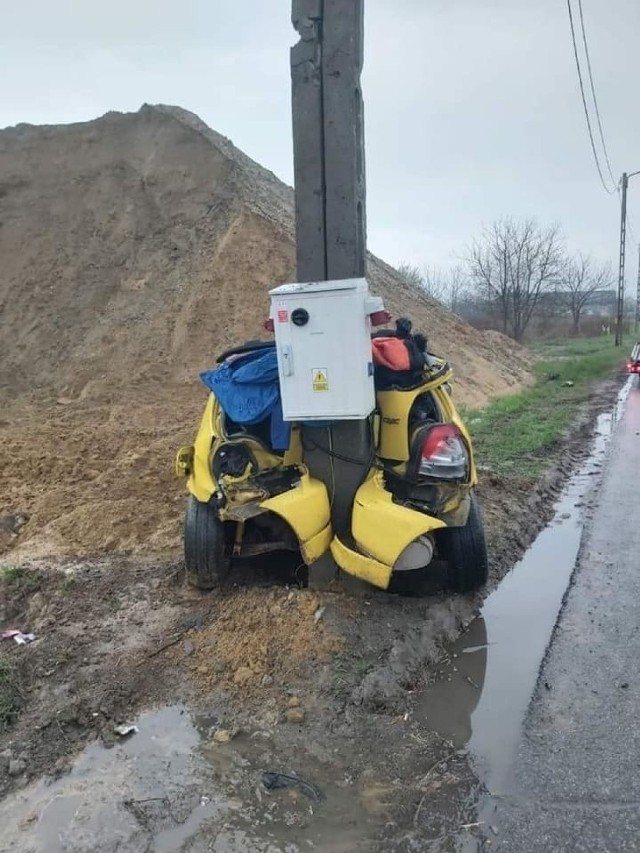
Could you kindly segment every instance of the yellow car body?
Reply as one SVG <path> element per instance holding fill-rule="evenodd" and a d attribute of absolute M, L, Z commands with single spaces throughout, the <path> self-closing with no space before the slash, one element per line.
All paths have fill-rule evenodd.
<path fill-rule="evenodd" d="M 286 522 L 297 538 L 302 556 L 308 566 L 314 563 L 329 549 L 332 537 L 329 494 L 324 483 L 310 476 L 302 461 L 302 448 L 298 428 L 292 429 L 290 447 L 283 456 L 272 453 L 256 438 L 249 435 L 237 438 L 225 434 L 223 413 L 213 393 L 208 398 L 193 446 L 179 448 L 176 461 L 176 475 L 186 476 L 186 489 L 199 503 L 208 504 L 221 487 L 229 499 L 225 507 L 217 511 L 220 521 L 242 523 L 242 507 L 252 504 L 279 517 Z M 228 446 L 236 442 L 249 446 L 259 469 L 269 470 L 287 466 L 298 466 L 300 473 L 299 485 L 277 496 L 270 496 L 252 488 L 251 470 L 236 478 L 224 478 L 219 484 L 214 477 L 212 461 L 221 446 Z"/>
<path fill-rule="evenodd" d="M 424 383 L 411 390 L 381 391 L 377 393 L 378 412 L 373 416 L 378 464 L 374 465 L 354 496 L 350 536 L 338 535 L 332 530 L 330 496 L 324 483 L 312 477 L 304 464 L 300 429 L 293 425 L 289 447 L 283 456 L 272 452 L 258 438 L 247 433 L 239 436 L 225 435 L 225 417 L 214 395 L 210 393 L 193 445 L 179 449 L 176 461 L 176 473 L 186 478 L 186 489 L 200 505 L 217 503 L 216 512 L 221 523 L 235 525 L 232 539 L 234 554 L 253 553 L 243 542 L 247 523 L 256 517 L 268 513 L 282 520 L 293 533 L 304 561 L 310 567 L 329 551 L 342 570 L 382 589 L 388 589 L 397 561 L 410 545 L 447 527 L 464 527 L 469 513 L 470 492 L 478 481 L 470 436 L 451 399 L 451 370 L 441 361 L 432 379 L 426 372 Z M 456 426 L 467 446 L 469 462 L 466 481 L 442 485 L 440 509 L 436 516 L 399 502 L 386 487 L 381 462 L 387 472 L 402 480 L 407 474 L 412 452 L 409 418 L 416 399 L 425 394 L 431 395 L 442 421 Z M 249 449 L 253 462 L 233 478 L 226 475 L 216 480 L 213 461 L 221 447 L 227 448 L 237 442 Z M 255 472 L 297 471 L 294 486 L 274 496 L 261 488 Z"/>

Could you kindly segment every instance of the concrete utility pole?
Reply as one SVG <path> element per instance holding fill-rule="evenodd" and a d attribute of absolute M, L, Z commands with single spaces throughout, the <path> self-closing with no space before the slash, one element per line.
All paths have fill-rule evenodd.
<path fill-rule="evenodd" d="M 635 331 L 637 335 L 640 324 L 640 243 L 638 246 L 638 266 L 637 281 L 636 296 L 635 319 Z"/>
<path fill-rule="evenodd" d="M 364 277 L 366 272 L 366 206 L 363 105 L 360 81 L 363 62 L 363 34 L 364 0 L 292 0 L 292 22 L 301 39 L 291 50 L 292 103 L 298 282 Z M 371 453 L 371 435 L 368 421 L 348 421 L 327 429 L 304 428 L 305 460 L 313 475 L 325 482 L 332 493 L 332 520 L 336 532 L 344 533 L 349 530 L 353 497 L 369 465 Z"/>
<path fill-rule="evenodd" d="M 615 331 L 615 346 L 622 345 L 623 319 L 624 312 L 625 268 L 626 230 L 626 216 L 627 198 L 628 176 L 626 172 L 622 174 L 621 188 L 621 215 L 620 238 L 619 261 L 619 272 L 617 296 L 616 328 Z"/>
<path fill-rule="evenodd" d="M 625 278 L 626 227 L 627 211 L 627 191 L 629 178 L 634 176 L 640 174 L 640 170 L 629 174 L 623 173 L 621 180 L 621 215 L 620 238 L 619 272 L 617 298 L 617 305 L 615 339 L 615 345 L 619 347 L 622 343 L 624 312 Z M 636 303 L 636 328 L 638 320 L 638 303 Z M 640 270 L 639 268 L 639 282 L 638 287 L 640 288 Z M 640 296 L 640 289 L 637 294 Z"/>
<path fill-rule="evenodd" d="M 292 22 L 301 39 L 291 50 L 292 97 L 297 249 L 297 274 L 300 281 L 327 280 L 365 276 L 366 262 L 365 187 L 363 105 L 360 83 L 363 60 L 363 0 L 293 0 Z"/>

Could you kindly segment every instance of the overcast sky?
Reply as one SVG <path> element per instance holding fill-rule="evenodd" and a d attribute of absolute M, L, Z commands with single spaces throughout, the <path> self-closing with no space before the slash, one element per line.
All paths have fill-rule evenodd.
<path fill-rule="evenodd" d="M 389 261 L 448 266 L 483 225 L 503 216 L 535 217 L 543 224 L 559 222 L 571 246 L 616 264 L 619 221 L 617 196 L 607 197 L 599 183 L 588 142 L 571 45 L 566 0 L 367 0 L 364 87 L 367 155 L 369 248 Z M 192 111 L 286 181 L 292 182 L 288 51 L 296 36 L 290 25 L 290 0 L 32 0 L 28 3 L 0 0 L 0 127 L 23 122 L 56 123 L 88 120 L 110 110 L 137 110 L 143 102 L 177 104 Z M 640 170 L 640 111 L 637 85 L 640 80 L 640 0 L 583 0 L 593 71 L 614 174 Z M 635 241 L 640 239 L 640 175 L 630 183 L 630 213 Z M 628 282 L 636 282 L 636 244 L 629 244 Z"/>

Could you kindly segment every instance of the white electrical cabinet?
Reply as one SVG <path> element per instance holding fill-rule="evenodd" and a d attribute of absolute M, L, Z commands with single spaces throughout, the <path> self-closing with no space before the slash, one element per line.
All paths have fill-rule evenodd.
<path fill-rule="evenodd" d="M 362 419 L 368 417 L 375 407 L 370 314 L 383 309 L 382 299 L 370 296 L 366 279 L 351 279 L 339 281 L 285 284 L 270 291 L 271 301 L 270 315 L 275 333 L 283 413 L 285 421 Z"/>

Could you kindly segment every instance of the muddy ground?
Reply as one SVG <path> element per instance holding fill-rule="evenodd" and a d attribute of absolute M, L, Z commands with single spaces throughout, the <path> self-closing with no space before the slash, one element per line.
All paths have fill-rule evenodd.
<path fill-rule="evenodd" d="M 256 797 L 256 773 L 266 770 L 296 772 L 322 788 L 327 799 L 324 821 L 333 825 L 329 835 L 315 837 L 308 796 L 291 792 L 271 802 L 270 822 L 280 827 L 277 843 L 293 843 L 303 829 L 312 843 L 324 850 L 365 850 L 363 835 L 383 837 L 393 829 L 397 850 L 410 850 L 422 808 L 446 801 L 447 774 L 472 776 L 464 753 L 457 755 L 437 734 L 420 731 L 411 720 L 412 693 L 432 678 L 444 644 L 458 636 L 477 611 L 482 596 L 452 596 L 437 592 L 411 599 L 338 580 L 324 590 L 299 588 L 295 562 L 282 560 L 237 569 L 232 587 L 210 596 L 186 588 L 179 561 L 116 552 L 95 558 L 21 559 L 4 570 L 0 598 L 0 624 L 35 632 L 38 641 L 23 647 L 4 640 L 0 653 L 12 674 L 0 737 L 0 797 L 28 785 L 33 778 L 60 776 L 87 741 L 97 738 L 108 748 L 120 740 L 113 727 L 132 720 L 143 710 L 157 707 L 186 708 L 200 721 L 199 734 L 217 755 L 214 776 L 228 797 L 244 804 L 233 819 L 256 826 L 263 799 Z M 536 485 L 484 471 L 479 491 L 489 533 L 492 569 L 486 593 L 496 586 L 551 515 L 554 497 L 585 451 L 596 414 L 612 404 L 620 380 L 601 384 L 587 402 L 578 422 L 555 450 L 548 472 Z M 149 841 L 175 818 L 145 814 L 134 821 L 142 835 L 121 850 L 165 850 Z M 247 839 L 208 850 L 278 850 Z M 215 742 L 232 736 L 234 761 L 223 771 L 219 762 L 231 745 Z M 460 802 L 450 820 L 463 824 L 472 805 Z M 178 812 L 186 791 L 169 796 Z M 447 773 L 435 772 L 446 758 Z M 26 809 L 25 826 L 35 819 Z"/>

